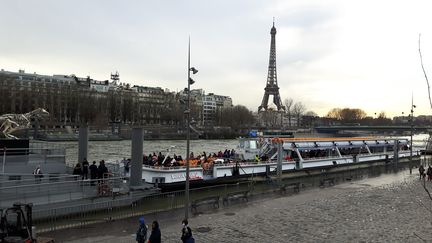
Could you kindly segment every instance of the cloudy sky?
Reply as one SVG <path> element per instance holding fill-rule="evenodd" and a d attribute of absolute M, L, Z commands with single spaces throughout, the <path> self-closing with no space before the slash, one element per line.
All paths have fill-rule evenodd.
<path fill-rule="evenodd" d="M 96 0 L 90 1 L 80 0 L 68 1 L 48 0 L 30 1 L 1 0 L 0 31 L 0 68 L 11 71 L 23 70 L 45 74 L 75 74 L 101 80 L 107 80 L 111 72 L 118 70 L 122 81 L 134 84 L 167 88 L 174 91 L 182 90 L 187 84 L 187 42 L 190 34 L 192 65 L 199 69 L 193 88 L 201 88 L 208 92 L 231 96 L 235 104 L 242 104 L 253 110 L 257 110 L 263 96 L 267 75 L 272 20 L 275 16 L 277 32 L 276 38 L 278 82 L 282 99 L 290 98 L 303 103 L 310 110 L 324 116 L 332 107 L 362 108 L 371 116 L 384 110 L 390 117 L 409 113 L 413 92 L 416 114 L 432 115 L 428 98 L 427 85 L 422 71 L 418 51 L 418 37 L 421 32 L 422 53 L 425 67 L 432 80 L 432 18 L 431 12 L 432 2 L 426 0 L 392 1 L 363 0 L 359 1 L 310 1 L 302 0 L 280 1 L 248 0 L 241 1 L 229 0 L 212 1 L 208 0 L 183 1 L 179 0 L 153 1 L 134 0 L 124 1 Z"/>

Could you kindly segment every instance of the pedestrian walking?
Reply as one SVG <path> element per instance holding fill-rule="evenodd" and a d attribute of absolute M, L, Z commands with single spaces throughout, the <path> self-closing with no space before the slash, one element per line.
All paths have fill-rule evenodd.
<path fill-rule="evenodd" d="M 188 220 L 186 219 L 185 218 L 182 222 L 182 226 L 183 226 L 182 230 L 182 234 L 181 239 L 183 243 L 195 243 L 195 241 L 192 235 L 192 231 L 190 227 L 188 225 Z"/>
<path fill-rule="evenodd" d="M 432 167 L 430 166 L 429 166 L 426 173 L 427 175 L 427 180 L 430 181 L 432 180 Z"/>
<path fill-rule="evenodd" d="M 425 170 L 423 166 L 424 165 L 420 165 L 418 171 L 419 169 L 420 179 L 421 179 L 425 177 Z"/>
<path fill-rule="evenodd" d="M 136 241 L 139 243 L 145 243 L 145 242 L 147 238 L 147 226 L 145 225 L 145 221 L 143 216 L 139 218 L 139 222 L 140 224 L 136 234 Z"/>
<path fill-rule="evenodd" d="M 159 227 L 159 223 L 157 221 L 153 221 L 152 226 L 152 228 L 151 235 L 150 235 L 148 243 L 161 243 L 161 232 Z"/>

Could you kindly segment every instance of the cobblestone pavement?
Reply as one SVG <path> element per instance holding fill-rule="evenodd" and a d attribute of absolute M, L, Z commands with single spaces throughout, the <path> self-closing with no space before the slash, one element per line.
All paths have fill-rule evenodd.
<path fill-rule="evenodd" d="M 385 175 L 375 178 L 341 184 L 331 187 L 302 191 L 298 194 L 280 197 L 262 198 L 251 201 L 246 205 L 239 203 L 229 207 L 210 212 L 201 213 L 191 218 L 190 222 L 196 242 L 423 242 L 423 239 L 432 239 L 431 211 L 432 204 L 416 175 L 410 175 L 406 172 L 402 172 L 396 175 Z M 57 242 L 74 242 L 78 243 L 93 242 L 134 242 L 134 233 L 138 225 L 138 219 L 129 219 L 78 229 L 73 229 L 55 232 L 45 235 L 55 237 Z M 179 242 L 182 210 L 164 215 L 158 215 L 157 219 L 160 223 L 164 242 Z M 155 217 L 150 215 L 146 217 L 148 225 Z M 425 183 L 432 191 L 432 182 Z"/>

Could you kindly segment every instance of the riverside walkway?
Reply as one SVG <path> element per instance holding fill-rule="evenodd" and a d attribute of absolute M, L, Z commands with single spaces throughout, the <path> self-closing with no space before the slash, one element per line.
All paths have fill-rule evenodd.
<path fill-rule="evenodd" d="M 421 242 L 430 240 L 432 236 L 430 201 L 422 186 L 417 174 L 409 175 L 409 171 L 403 171 L 396 174 L 386 174 L 378 177 L 338 184 L 336 186 L 306 190 L 296 194 L 258 198 L 248 202 L 246 207 L 242 202 L 229 207 L 212 211 L 206 211 L 190 218 L 189 222 L 197 242 Z M 127 219 L 78 228 L 45 233 L 44 236 L 54 237 L 57 242 L 74 242 L 78 243 L 93 242 L 135 242 L 134 234 L 138 226 L 138 218 Z M 160 222 L 162 234 L 162 242 L 180 242 L 181 219 L 183 214 L 183 209 L 172 212 L 146 216 L 146 222 L 149 226 L 154 218 Z M 432 182 L 426 182 L 427 187 L 432 190 Z"/>

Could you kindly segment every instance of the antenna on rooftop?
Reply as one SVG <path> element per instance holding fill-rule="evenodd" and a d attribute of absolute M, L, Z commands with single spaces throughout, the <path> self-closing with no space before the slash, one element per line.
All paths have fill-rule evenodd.
<path fill-rule="evenodd" d="M 117 83 L 119 80 L 119 74 L 117 70 L 114 74 L 112 72 L 111 75 L 111 79 L 114 84 L 117 85 Z"/>

